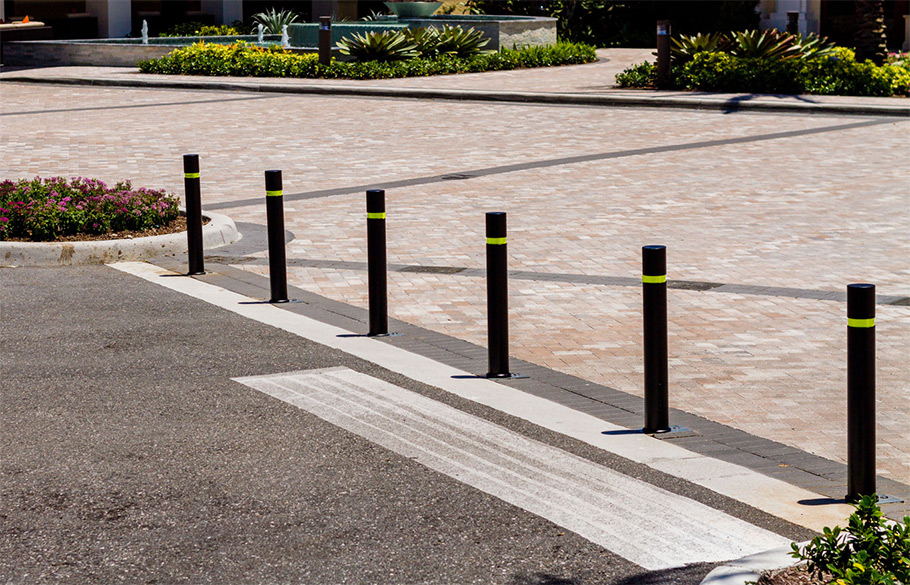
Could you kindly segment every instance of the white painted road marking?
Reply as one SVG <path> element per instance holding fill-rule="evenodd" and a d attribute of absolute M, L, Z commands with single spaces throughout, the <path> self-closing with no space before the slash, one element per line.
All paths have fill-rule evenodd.
<path fill-rule="evenodd" d="M 789 540 L 712 508 L 555 448 L 395 385 L 345 368 L 329 369 L 241 378 L 235 380 L 295 406 L 426 466 L 551 521 L 647 569 L 658 570 L 681 566 L 688 563 L 725 561 L 787 544 Z"/>
<path fill-rule="evenodd" d="M 853 509 L 843 504 L 820 506 L 802 505 L 799 501 L 820 499 L 820 495 L 738 465 L 695 453 L 678 446 L 640 434 L 604 435 L 604 431 L 619 431 L 625 429 L 592 416 L 489 380 L 475 378 L 464 371 L 370 338 L 351 336 L 351 332 L 268 304 L 250 302 L 250 298 L 192 278 L 165 278 L 177 273 L 146 263 L 122 262 L 111 267 L 262 323 L 358 357 L 413 379 L 509 414 L 623 457 L 692 482 L 784 519 L 820 532 L 825 526 L 842 525 Z"/>

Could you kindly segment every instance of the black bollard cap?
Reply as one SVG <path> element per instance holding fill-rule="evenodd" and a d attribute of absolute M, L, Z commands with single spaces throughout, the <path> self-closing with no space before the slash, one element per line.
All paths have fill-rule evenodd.
<path fill-rule="evenodd" d="M 875 313 L 875 285 L 866 283 L 856 283 L 847 285 L 847 316 L 849 320 L 867 320 L 874 319 Z"/>
<path fill-rule="evenodd" d="M 184 154 L 183 157 L 184 173 L 200 173 L 199 160 L 199 154 Z"/>
<path fill-rule="evenodd" d="M 503 239 L 507 237 L 506 220 L 506 212 L 486 212 L 486 238 L 492 238 Z"/>
<path fill-rule="evenodd" d="M 282 192 L 282 170 L 267 170 L 265 173 L 265 186 L 267 193 L 272 192 Z"/>
<path fill-rule="evenodd" d="M 645 276 L 666 276 L 666 247 L 662 245 L 650 245 L 642 247 L 642 274 Z"/>
<path fill-rule="evenodd" d="M 381 189 L 366 190 L 366 205 L 367 213 L 385 213 L 385 191 Z"/>

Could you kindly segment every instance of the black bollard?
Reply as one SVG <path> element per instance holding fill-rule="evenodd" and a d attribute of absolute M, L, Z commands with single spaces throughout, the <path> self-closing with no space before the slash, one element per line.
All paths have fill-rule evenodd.
<path fill-rule="evenodd" d="M 369 299 L 369 331 L 368 336 L 388 335 L 387 267 L 385 212 L 385 191 L 377 189 L 366 191 L 367 225 L 368 281 Z"/>
<path fill-rule="evenodd" d="M 269 269 L 271 292 L 270 303 L 288 302 L 285 242 L 284 216 L 283 207 L 282 175 L 280 170 L 270 170 L 265 172 L 267 225 L 269 258 Z"/>
<path fill-rule="evenodd" d="M 319 19 L 318 42 L 318 60 L 321 65 L 331 65 L 332 34 L 332 28 L 331 24 L 332 18 L 329 16 L 321 16 Z"/>
<path fill-rule="evenodd" d="M 871 495 L 876 493 L 875 431 L 875 286 L 871 284 L 850 284 L 847 288 L 847 421 L 848 501 L 857 501 L 864 495 Z"/>
<path fill-rule="evenodd" d="M 508 378 L 513 376 L 509 371 L 508 330 L 508 290 L 506 228 L 506 212 L 487 212 L 486 217 L 486 233 L 488 328 L 489 371 L 486 375 L 487 378 Z"/>
<path fill-rule="evenodd" d="M 670 431 L 668 401 L 668 372 L 666 250 L 665 246 L 651 245 L 642 247 L 642 274 L 644 341 L 644 402 L 645 408 L 644 433 L 662 433 Z"/>
<path fill-rule="evenodd" d="M 671 38 L 671 24 L 669 20 L 657 21 L 657 89 L 664 89 L 668 87 L 670 82 Z"/>
<path fill-rule="evenodd" d="M 204 263 L 201 200 L 199 154 L 188 154 L 183 156 L 185 180 L 188 259 L 188 275 L 205 274 Z"/>

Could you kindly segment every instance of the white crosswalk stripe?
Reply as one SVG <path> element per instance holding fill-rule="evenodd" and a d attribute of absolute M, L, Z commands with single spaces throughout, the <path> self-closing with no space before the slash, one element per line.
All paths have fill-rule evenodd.
<path fill-rule="evenodd" d="M 236 379 L 242 383 L 305 410 L 325 420 L 402 455 L 414 458 L 424 465 L 560 525 L 645 568 L 653 571 L 701 561 L 725 561 L 787 544 L 789 540 L 707 506 L 526 437 L 485 420 L 378 379 L 343 368 Z"/>

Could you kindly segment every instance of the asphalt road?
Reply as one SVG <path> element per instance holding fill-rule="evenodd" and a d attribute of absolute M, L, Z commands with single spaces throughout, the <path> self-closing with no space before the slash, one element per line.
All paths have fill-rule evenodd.
<path fill-rule="evenodd" d="M 257 323 L 105 267 L 0 270 L 2 325 L 0 533 L 0 583 L 360 583 L 649 584 L 698 583 L 710 564 L 651 573 L 560 527 L 229 379 L 294 370 L 344 366 L 430 396 L 440 393 L 366 362 Z M 502 424 L 504 417 L 448 399 L 452 403 Z M 508 424 L 539 439 L 559 441 L 513 420 Z"/>

